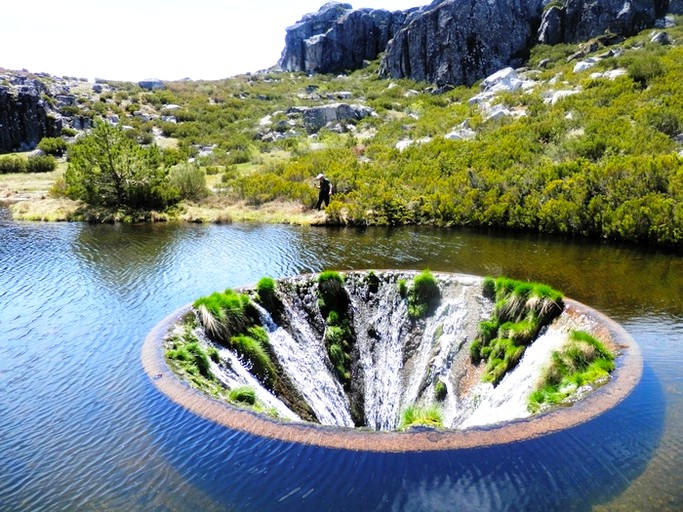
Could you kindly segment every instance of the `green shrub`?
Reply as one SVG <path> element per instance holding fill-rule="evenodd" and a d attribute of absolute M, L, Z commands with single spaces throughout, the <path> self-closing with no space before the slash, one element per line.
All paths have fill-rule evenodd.
<path fill-rule="evenodd" d="M 399 430 L 405 430 L 413 426 L 420 425 L 435 428 L 441 428 L 443 425 L 443 414 L 440 408 L 436 406 L 419 407 L 414 405 L 411 405 L 402 412 L 401 419 L 399 426 Z"/>
<path fill-rule="evenodd" d="M 60 137 L 44 137 L 39 143 L 37 147 L 41 150 L 48 155 L 57 156 L 62 156 L 66 152 L 67 148 L 67 144 L 65 140 Z"/>
<path fill-rule="evenodd" d="M 437 282 L 433 275 L 427 270 L 425 270 L 414 278 L 413 283 L 408 293 L 408 314 L 411 319 L 419 319 L 433 313 L 440 301 L 440 293 Z"/>
<path fill-rule="evenodd" d="M 495 301 L 493 317 L 480 323 L 478 337 L 470 346 L 470 358 L 473 364 L 486 363 L 483 379 L 496 385 L 501 381 L 505 374 L 516 366 L 524 353 L 525 347 L 533 341 L 542 327 L 548 324 L 563 311 L 563 295 L 546 284 L 519 281 L 505 277 L 491 278 L 486 277 L 483 289 L 485 295 Z"/>
<path fill-rule="evenodd" d="M 190 373 L 196 373 L 205 378 L 211 380 L 213 377 L 210 371 L 210 366 L 208 357 L 197 341 L 190 341 L 173 350 L 169 350 L 166 354 L 169 359 L 179 362 L 184 369 Z"/>
<path fill-rule="evenodd" d="M 342 275 L 335 271 L 323 271 L 318 278 L 318 292 L 320 307 L 324 317 L 327 317 L 330 311 L 335 311 L 340 315 L 345 314 L 348 304 L 348 297 L 344 288 L 344 281 Z"/>
<path fill-rule="evenodd" d="M 62 127 L 61 131 L 61 135 L 65 137 L 73 137 L 77 135 L 78 131 L 72 128 L 68 127 Z"/>
<path fill-rule="evenodd" d="M 268 346 L 267 335 L 262 328 L 258 327 L 250 329 L 249 335 L 240 335 L 232 337 L 230 341 L 230 348 L 234 350 L 246 363 L 246 365 L 250 370 L 259 380 L 267 386 L 272 388 L 276 378 L 277 372 L 268 352 Z"/>
<path fill-rule="evenodd" d="M 103 122 L 97 122 L 93 131 L 70 146 L 68 152 L 68 160 L 69 164 L 64 176 L 67 184 L 67 192 L 70 197 L 82 200 L 89 205 L 113 208 L 122 208 L 146 210 L 162 210 L 178 201 L 180 194 L 168 183 L 167 170 L 160 166 L 160 155 L 156 146 L 143 148 L 129 138 L 121 127 L 115 127 Z"/>
<path fill-rule="evenodd" d="M 245 404 L 252 406 L 256 404 L 256 395 L 255 391 L 252 387 L 248 386 L 241 386 L 231 390 L 228 397 L 230 401 Z"/>
<path fill-rule="evenodd" d="M 0 160 L 0 174 L 17 173 L 21 173 L 26 172 L 27 168 L 27 163 L 25 159 L 17 157 L 2 157 Z"/>
<path fill-rule="evenodd" d="M 219 363 L 220 361 L 220 356 L 217 349 L 214 347 L 209 347 L 207 350 L 207 354 L 210 360 L 214 362 L 215 363 Z"/>
<path fill-rule="evenodd" d="M 651 80 L 664 74 L 664 69 L 659 59 L 655 57 L 647 55 L 639 55 L 634 58 L 627 67 L 628 75 L 637 83 L 642 87 L 646 87 Z"/>
<path fill-rule="evenodd" d="M 435 383 L 434 388 L 435 396 L 436 400 L 441 401 L 442 401 L 446 398 L 447 394 L 447 388 L 446 384 L 442 381 L 438 379 Z"/>
<path fill-rule="evenodd" d="M 181 199 L 185 199 L 193 201 L 198 201 L 205 198 L 209 195 L 209 191 L 206 185 L 206 177 L 204 171 L 196 165 L 186 163 L 172 167 L 169 173 L 169 181 L 172 187 L 178 190 Z"/>
<path fill-rule="evenodd" d="M 351 380 L 350 364 L 351 360 L 351 351 L 355 337 L 347 318 L 349 305 L 349 299 L 344 286 L 344 278 L 336 271 L 324 271 L 318 277 L 318 286 L 319 306 L 322 314 L 326 321 L 326 325 L 324 340 L 328 355 L 340 381 L 348 391 Z"/>
<path fill-rule="evenodd" d="M 368 291 L 372 294 L 376 294 L 379 289 L 380 281 L 378 276 L 372 271 L 368 271 L 365 277 L 367 281 L 368 285 Z"/>
<path fill-rule="evenodd" d="M 397 286 L 398 288 L 398 292 L 401 298 L 406 298 L 408 293 L 408 288 L 407 283 L 405 279 L 399 279 L 398 282 Z"/>
<path fill-rule="evenodd" d="M 33 173 L 38 173 L 51 172 L 56 169 L 57 163 L 54 157 L 50 155 L 37 155 L 28 157 L 26 164 L 26 172 Z"/>
<path fill-rule="evenodd" d="M 531 394 L 528 401 L 528 409 L 532 412 L 537 412 L 545 407 L 561 403 L 573 394 L 580 387 L 586 385 L 595 385 L 605 380 L 614 368 L 614 354 L 605 347 L 602 343 L 587 332 L 573 330 L 570 334 L 569 339 L 562 348 L 551 355 L 551 362 L 544 370 L 538 386 Z"/>
<path fill-rule="evenodd" d="M 223 345 L 229 345 L 230 339 L 234 336 L 245 333 L 253 326 L 259 323 L 258 313 L 247 295 L 238 293 L 228 288 L 225 292 L 215 292 L 208 296 L 202 297 L 196 300 L 193 305 L 207 334 Z"/>

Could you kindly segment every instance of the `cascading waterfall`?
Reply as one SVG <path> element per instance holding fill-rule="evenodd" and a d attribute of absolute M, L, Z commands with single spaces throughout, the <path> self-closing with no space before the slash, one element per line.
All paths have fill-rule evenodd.
<path fill-rule="evenodd" d="M 348 399 L 345 395 L 343 388 L 325 363 L 326 356 L 324 347 L 309 325 L 301 316 L 301 311 L 287 304 L 285 312 L 291 322 L 292 328 L 288 331 L 274 323 L 269 313 L 264 308 L 259 308 L 263 323 L 269 334 L 271 344 L 283 368 L 287 368 L 288 376 L 314 412 L 319 422 L 326 425 L 353 427 Z"/>
<path fill-rule="evenodd" d="M 560 317 L 551 325 L 547 327 L 544 331 L 525 352 L 515 370 L 506 375 L 496 387 L 488 383 L 479 383 L 468 397 L 467 403 L 472 405 L 464 410 L 472 409 L 469 413 L 457 427 L 464 428 L 489 425 L 530 416 L 527 407 L 526 399 L 533 390 L 539 376 L 539 369 L 543 367 L 552 352 L 559 350 L 568 337 L 571 330 L 585 330 L 592 327 L 592 323 L 585 317 L 574 318 L 565 315 Z"/>
<path fill-rule="evenodd" d="M 354 336 L 350 368 L 351 380 L 359 385 L 344 386 L 332 362 L 325 341 L 326 320 L 321 313 L 317 295 L 318 283 L 316 274 L 282 281 L 276 290 L 282 309 L 278 317 L 286 319 L 281 326 L 264 307 L 257 306 L 274 355 L 289 384 L 306 403 L 321 425 L 353 427 L 352 403 L 362 403 L 364 427 L 375 430 L 394 430 L 398 427 L 402 410 L 411 405 L 424 406 L 436 403 L 442 411 L 444 427 L 459 429 L 490 425 L 528 416 L 527 400 L 551 354 L 566 341 L 570 331 L 578 329 L 590 331 L 596 326 L 587 318 L 562 314 L 531 343 L 516 367 L 496 385 L 482 382 L 483 365 L 472 365 L 469 347 L 478 336 L 480 323 L 491 316 L 495 302 L 482 294 L 482 278 L 453 274 L 437 274 L 440 300 L 434 311 L 424 318 L 414 319 L 409 317 L 407 298 L 399 292 L 399 281 L 411 282 L 417 273 L 408 271 L 373 272 L 373 283 L 364 272 L 345 272 L 343 289 L 348 296 L 349 309 L 348 316 Z M 221 364 L 212 364 L 212 370 L 226 386 L 248 385 L 254 388 L 259 399 L 283 418 L 293 421 L 302 421 L 291 409 L 249 373 L 242 360 L 226 349 L 221 349 Z M 445 397 L 436 398 L 435 385 L 439 381 L 446 387 Z M 244 292 L 256 296 L 255 290 L 245 288 Z"/>

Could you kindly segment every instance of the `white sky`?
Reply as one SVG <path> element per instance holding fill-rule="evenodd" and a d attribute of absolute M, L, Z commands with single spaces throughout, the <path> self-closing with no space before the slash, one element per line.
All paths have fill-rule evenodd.
<path fill-rule="evenodd" d="M 3 2 L 0 24 L 0 67 L 17 70 L 26 69 L 32 72 L 45 72 L 58 76 L 73 76 L 92 80 L 96 78 L 131 81 L 153 78 L 176 80 L 184 78 L 213 80 L 270 67 L 276 63 L 284 46 L 285 28 L 295 23 L 306 13 L 317 11 L 327 0 L 33 0 L 27 3 L 15 1 Z M 398 10 L 427 4 L 430 0 L 360 0 L 350 3 L 356 8 L 366 7 Z"/>

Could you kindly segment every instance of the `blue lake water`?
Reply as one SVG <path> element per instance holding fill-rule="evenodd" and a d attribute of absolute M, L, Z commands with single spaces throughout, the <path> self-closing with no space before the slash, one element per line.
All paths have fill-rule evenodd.
<path fill-rule="evenodd" d="M 16 223 L 0 208 L 0 511 L 60 510 L 265 511 L 640 510 L 683 510 L 683 258 L 674 254 L 579 240 L 424 228 L 362 230 L 240 224 L 217 226 L 160 224 L 130 226 Z M 160 394 L 144 373 L 140 360 L 141 343 L 150 329 L 171 311 L 212 291 L 252 283 L 266 274 L 278 278 L 322 269 L 409 268 L 513 277 L 548 282 L 571 297 L 603 311 L 624 325 L 642 348 L 645 364 L 642 381 L 622 404 L 587 424 L 537 439 L 489 448 L 405 454 L 366 453 L 304 446 L 265 439 L 229 430 L 193 415 Z"/>

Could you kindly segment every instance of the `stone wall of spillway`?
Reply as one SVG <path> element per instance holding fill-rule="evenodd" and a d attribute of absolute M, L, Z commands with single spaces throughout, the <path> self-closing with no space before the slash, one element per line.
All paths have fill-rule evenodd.
<path fill-rule="evenodd" d="M 265 308 L 259 307 L 257 315 L 266 332 L 289 396 L 281 397 L 253 375 L 251 365 L 237 354 L 216 344 L 194 323 L 192 337 L 209 350 L 212 345 L 219 349 L 216 360 L 211 362 L 212 384 L 224 391 L 217 393 L 199 389 L 188 375 L 175 373 L 168 355 L 169 343 L 198 313 L 191 304 L 180 308 L 158 323 L 144 341 L 141 362 L 154 385 L 175 402 L 202 417 L 240 431 L 286 441 L 355 450 L 400 452 L 456 449 L 512 442 L 547 434 L 582 423 L 620 404 L 639 383 L 643 365 L 639 346 L 621 326 L 598 311 L 565 297 L 562 313 L 539 332 L 513 370 L 494 385 L 483 381 L 484 364 L 472 364 L 468 353 L 482 321 L 496 308 L 481 288 L 484 281 L 479 277 L 435 272 L 441 299 L 427 317 L 411 321 L 402 283 L 413 283 L 418 272 L 396 271 L 375 271 L 371 280 L 368 272 L 344 272 L 344 291 L 348 297 L 348 319 L 355 337 L 351 354 L 351 384 L 341 382 L 324 344 L 328 326 L 319 306 L 318 275 L 307 275 L 278 280 L 276 290 L 283 309 L 272 317 Z M 607 383 L 595 389 L 588 387 L 572 398 L 571 406 L 556 407 L 530 417 L 526 400 L 550 354 L 566 341 L 569 333 L 575 329 L 589 332 L 617 353 L 616 365 Z M 435 404 L 443 411 L 443 428 L 413 428 L 395 431 L 399 415 L 405 406 Z M 255 390 L 262 413 L 221 398 L 229 390 L 245 386 Z M 438 379 L 448 387 L 438 401 L 433 383 Z M 240 290 L 256 299 L 256 287 L 246 287 Z M 305 420 L 292 409 L 303 410 Z"/>

